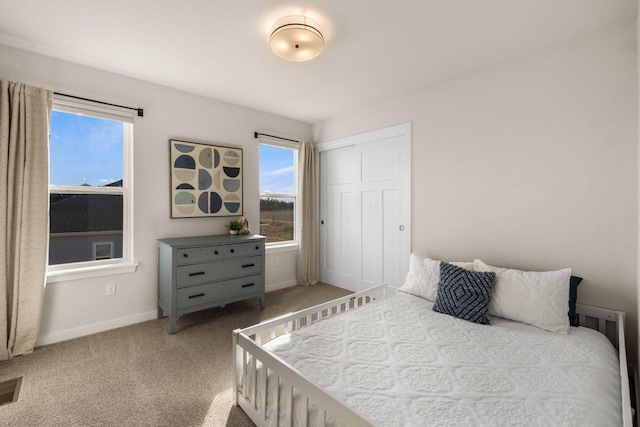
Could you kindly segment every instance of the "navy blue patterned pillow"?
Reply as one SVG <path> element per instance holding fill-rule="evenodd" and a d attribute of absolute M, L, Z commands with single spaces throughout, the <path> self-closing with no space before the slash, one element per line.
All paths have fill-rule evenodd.
<path fill-rule="evenodd" d="M 576 304 L 577 298 L 578 286 L 583 279 L 577 276 L 571 276 L 570 279 L 569 309 L 568 315 L 571 326 L 579 326 L 578 317 L 576 313 Z"/>
<path fill-rule="evenodd" d="M 438 286 L 437 295 L 433 310 L 437 312 L 450 315 L 473 322 L 483 324 L 490 324 L 487 315 L 489 310 L 492 291 L 496 276 L 495 272 L 473 272 L 441 261 L 440 266 L 440 280 Z"/>

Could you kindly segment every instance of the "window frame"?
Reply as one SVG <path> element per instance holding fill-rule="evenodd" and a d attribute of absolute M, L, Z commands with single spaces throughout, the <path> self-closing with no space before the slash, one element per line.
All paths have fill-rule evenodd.
<path fill-rule="evenodd" d="M 101 194 L 122 195 L 123 203 L 122 258 L 116 258 L 68 263 L 63 264 L 47 265 L 47 283 L 51 283 L 117 274 L 136 272 L 138 264 L 134 262 L 133 241 L 133 136 L 134 112 L 124 108 L 109 106 L 94 102 L 66 97 L 62 95 L 53 95 L 52 110 L 83 115 L 122 122 L 124 126 L 123 145 L 123 187 L 99 187 L 56 185 L 49 184 L 49 193 L 76 194 Z"/>
<path fill-rule="evenodd" d="M 288 198 L 294 200 L 294 217 L 293 240 L 265 243 L 265 249 L 269 252 L 278 252 L 297 249 L 298 245 L 298 229 L 297 225 L 298 201 L 298 157 L 299 143 L 286 141 L 261 135 L 259 141 L 260 146 L 264 145 L 278 148 L 289 149 L 293 151 L 293 181 L 294 193 L 265 193 L 259 192 L 259 199 L 266 198 Z M 262 161 L 261 155 L 259 156 L 259 165 Z M 259 187 L 260 190 L 260 182 Z"/>

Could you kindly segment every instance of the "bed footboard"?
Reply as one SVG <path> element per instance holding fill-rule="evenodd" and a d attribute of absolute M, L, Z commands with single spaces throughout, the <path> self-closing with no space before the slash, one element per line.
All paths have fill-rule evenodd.
<path fill-rule="evenodd" d="M 285 425 L 289 426 L 293 425 L 294 409 L 294 394 L 298 394 L 302 400 L 304 418 L 301 425 L 308 425 L 309 421 L 308 415 L 311 404 L 316 408 L 320 425 L 325 425 L 330 418 L 341 425 L 356 426 L 374 426 L 369 420 L 306 379 L 294 368 L 278 357 L 264 350 L 261 345 L 279 336 L 307 326 L 320 320 L 369 303 L 386 295 L 386 285 L 382 285 L 294 313 L 282 316 L 245 329 L 238 329 L 233 332 L 234 386 L 235 404 L 240 406 L 258 427 L 264 427 L 278 424 L 278 419 L 284 415 Z M 279 414 L 280 404 L 276 403 L 271 421 L 267 418 L 267 392 L 269 376 L 274 376 L 271 381 L 277 381 L 277 395 L 274 402 L 280 402 L 286 398 L 285 413 Z M 245 387 L 245 382 L 248 378 L 253 387 Z"/>
<path fill-rule="evenodd" d="M 631 405 L 629 379 L 626 352 L 626 346 L 624 330 L 625 313 L 624 312 L 577 304 L 576 309 L 580 326 L 590 328 L 598 331 L 607 337 L 618 351 L 621 386 L 622 404 L 623 427 L 633 427 L 633 410 Z"/>

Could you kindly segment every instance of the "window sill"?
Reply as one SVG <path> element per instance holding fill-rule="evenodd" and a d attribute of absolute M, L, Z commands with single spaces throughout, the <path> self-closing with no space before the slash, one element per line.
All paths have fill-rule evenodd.
<path fill-rule="evenodd" d="M 135 272 L 139 264 L 132 262 L 120 262 L 104 265 L 100 265 L 76 267 L 72 267 L 63 269 L 47 271 L 46 277 L 47 284 L 66 281 L 77 280 L 96 277 L 107 276 L 118 274 L 122 274 Z"/>
<path fill-rule="evenodd" d="M 265 245 L 265 250 L 266 254 L 267 254 L 298 251 L 298 243 L 294 241 L 295 242 L 273 243 L 269 243 Z"/>

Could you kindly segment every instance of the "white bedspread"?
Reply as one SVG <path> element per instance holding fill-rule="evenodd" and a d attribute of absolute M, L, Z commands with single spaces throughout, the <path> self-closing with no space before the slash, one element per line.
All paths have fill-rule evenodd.
<path fill-rule="evenodd" d="M 604 336 L 593 330 L 571 327 L 568 335 L 554 334 L 525 324 L 491 317 L 491 325 L 480 325 L 431 311 L 432 303 L 417 297 L 399 293 L 359 308 L 324 320 L 266 343 L 265 347 L 296 368 L 308 378 L 380 426 L 610 426 L 622 425 L 619 368 L 616 351 Z M 268 400 L 267 411 L 273 417 L 273 402 Z"/>

